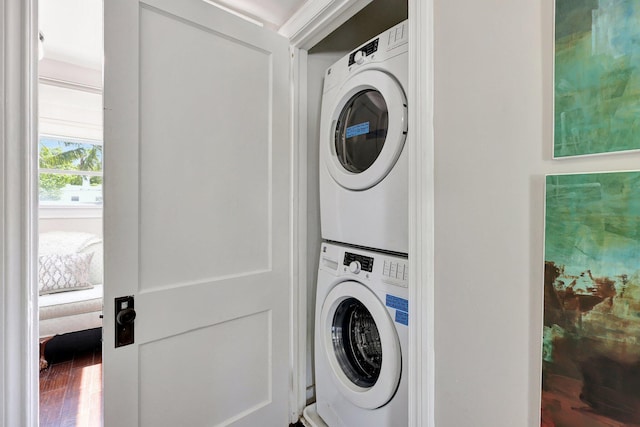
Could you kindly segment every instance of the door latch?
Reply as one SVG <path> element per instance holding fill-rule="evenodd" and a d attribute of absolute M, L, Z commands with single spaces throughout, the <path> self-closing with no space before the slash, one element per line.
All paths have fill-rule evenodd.
<path fill-rule="evenodd" d="M 136 313 L 134 309 L 134 296 L 127 296 L 115 298 L 115 348 L 135 343 L 134 342 L 134 321 L 136 317 Z"/>

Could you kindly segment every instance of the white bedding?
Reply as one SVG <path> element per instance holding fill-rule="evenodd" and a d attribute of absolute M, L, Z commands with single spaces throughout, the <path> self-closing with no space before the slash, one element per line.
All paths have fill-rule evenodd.
<path fill-rule="evenodd" d="M 102 241 L 100 237 L 90 233 L 76 232 L 53 231 L 40 234 L 39 243 L 39 255 L 82 253 L 93 253 L 90 270 L 89 281 L 94 285 L 92 288 L 40 295 L 38 299 L 40 322 L 39 320 L 40 338 L 99 327 L 102 325 L 101 315 L 103 304 L 103 293 L 102 276 L 103 272 L 102 259 L 103 254 Z"/>

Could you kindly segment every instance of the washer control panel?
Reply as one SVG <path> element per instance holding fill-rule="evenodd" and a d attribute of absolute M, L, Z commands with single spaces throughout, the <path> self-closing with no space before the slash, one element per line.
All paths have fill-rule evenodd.
<path fill-rule="evenodd" d="M 408 284 L 409 265 L 406 256 L 387 253 L 378 252 L 345 246 L 331 242 L 322 243 L 319 268 L 337 276 L 354 276 L 366 283 L 377 281 L 382 283 L 406 288 Z"/>
<path fill-rule="evenodd" d="M 407 280 L 408 272 L 407 262 L 398 262 L 394 260 L 385 260 L 383 267 L 383 276 L 388 277 L 394 279 Z"/>
<path fill-rule="evenodd" d="M 373 268 L 374 258 L 362 255 L 349 252 L 345 252 L 344 257 L 343 265 L 348 266 L 352 269 L 356 268 L 350 265 L 359 266 L 358 271 L 362 270 L 363 271 L 372 272 Z M 352 270 L 353 274 L 357 272 Z"/>

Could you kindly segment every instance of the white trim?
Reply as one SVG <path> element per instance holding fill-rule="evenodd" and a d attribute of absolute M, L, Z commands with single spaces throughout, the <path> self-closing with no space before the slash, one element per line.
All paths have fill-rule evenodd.
<path fill-rule="evenodd" d="M 283 36 L 292 40 L 301 32 L 305 31 L 310 23 L 317 19 L 319 19 L 322 14 L 335 0 L 309 0 L 301 7 L 279 28 L 278 32 Z"/>
<path fill-rule="evenodd" d="M 79 83 L 65 80 L 48 77 L 44 76 L 39 76 L 39 83 L 45 85 L 54 86 L 67 89 L 80 91 L 103 95 L 102 94 L 102 88 L 83 83 Z"/>
<path fill-rule="evenodd" d="M 434 72 L 433 67 L 434 55 L 433 28 L 434 0 L 409 0 L 409 88 L 408 92 L 410 132 L 408 136 L 409 162 L 409 261 L 413 271 L 409 278 L 409 297 L 412 320 L 409 325 L 409 426 L 435 427 L 435 340 L 434 291 L 435 287 L 434 260 L 434 124 Z"/>
<path fill-rule="evenodd" d="M 38 170 L 40 174 L 51 174 L 68 175 L 91 176 L 95 176 L 100 177 L 104 174 L 100 171 L 75 170 L 52 169 L 45 168 L 41 168 Z"/>
<path fill-rule="evenodd" d="M 289 39 L 291 43 L 294 47 L 308 50 L 359 11 L 374 0 L 309 0 L 290 18 L 279 28 L 278 33 Z"/>
<path fill-rule="evenodd" d="M 38 399 L 37 298 L 35 276 L 37 217 L 37 141 L 37 48 L 38 40 L 36 0 L 5 0 L 0 7 L 0 16 L 2 24 L 2 62 L 0 70 L 1 91 L 3 106 L 0 146 L 0 157 L 2 174 L 0 178 L 0 233 L 2 264 L 0 283 L 0 346 L 0 422 L 5 426 L 38 426 Z"/>
<path fill-rule="evenodd" d="M 291 424 L 298 421 L 306 404 L 306 383 L 307 303 L 307 285 L 306 280 L 308 268 L 307 261 L 307 246 L 308 242 L 307 229 L 307 170 L 306 166 L 307 158 L 306 118 L 307 112 L 306 106 L 307 98 L 307 52 L 291 47 L 291 128 L 292 160 L 292 212 L 291 216 L 293 226 L 292 239 L 292 258 L 291 263 L 293 272 L 291 284 L 292 288 L 291 297 L 292 331 L 291 354 L 293 380 L 290 400 Z"/>
<path fill-rule="evenodd" d="M 39 219 L 73 219 L 96 218 L 102 218 L 102 205 L 98 206 L 78 206 L 60 205 L 56 206 L 40 205 L 39 208 Z"/>
<path fill-rule="evenodd" d="M 7 285 L 10 281 L 7 269 L 8 265 L 7 252 L 8 247 L 7 225 L 7 207 L 5 203 L 6 193 L 6 183 L 8 176 L 5 168 L 7 144 L 6 123 L 10 122 L 8 111 L 11 111 L 6 95 L 8 66 L 7 55 L 7 40 L 9 33 L 7 24 L 8 18 L 6 8 L 8 2 L 2 1 L 0 5 L 0 21 L 2 30 L 0 34 L 0 49 L 1 53 L 0 62 L 0 98 L 3 104 L 2 115 L 0 115 L 0 164 L 3 171 L 0 175 L 0 309 L 2 313 L 7 313 L 8 304 L 7 293 Z M 7 337 L 9 332 L 8 316 L 4 315 L 0 317 L 0 386 L 0 421 L 0 425 L 6 426 L 12 415 L 7 411 L 11 406 L 8 400 L 8 392 L 11 387 L 5 374 L 11 370 L 5 337 Z"/>
<path fill-rule="evenodd" d="M 92 145 L 96 145 L 103 146 L 103 139 L 82 138 L 70 136 L 59 135 L 44 133 L 39 133 L 38 138 L 38 144 L 41 137 L 42 138 L 54 139 L 62 141 L 79 143 Z"/>

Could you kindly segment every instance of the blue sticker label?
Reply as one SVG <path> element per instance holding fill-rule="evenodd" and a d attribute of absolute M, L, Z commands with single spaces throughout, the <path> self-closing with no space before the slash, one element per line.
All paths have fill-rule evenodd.
<path fill-rule="evenodd" d="M 387 294 L 386 297 L 386 306 L 399 310 L 406 312 L 408 312 L 408 300 L 402 298 Z"/>
<path fill-rule="evenodd" d="M 369 122 L 366 122 L 358 124 L 346 128 L 346 138 L 349 138 L 369 133 Z"/>
<path fill-rule="evenodd" d="M 395 320 L 398 323 L 408 326 L 408 313 L 406 312 L 400 311 L 396 311 Z"/>

